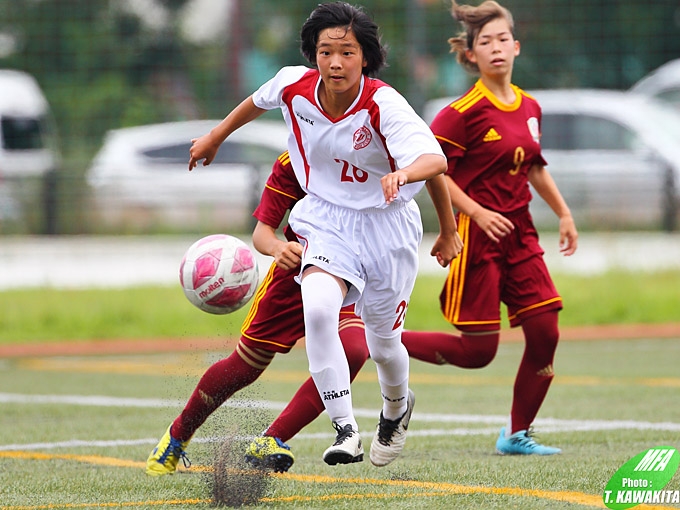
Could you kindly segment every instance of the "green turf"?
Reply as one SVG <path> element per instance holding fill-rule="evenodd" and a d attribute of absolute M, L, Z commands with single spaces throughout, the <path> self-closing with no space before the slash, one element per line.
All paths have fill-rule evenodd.
<path fill-rule="evenodd" d="M 178 286 L 116 289 L 74 290 L 42 289 L 12 290 L 0 292 L 0 344 L 30 343 L 64 341 L 86 341 L 104 339 L 232 337 L 238 335 L 247 308 L 226 316 L 216 316 L 205 313 L 190 305 Z M 608 324 L 663 323 L 678 321 L 680 305 L 680 270 L 654 273 L 638 273 L 616 272 L 593 276 L 555 275 L 556 284 L 564 299 L 565 307 L 559 318 L 562 326 Z M 449 330 L 451 326 L 442 319 L 438 298 L 444 277 L 422 276 L 417 281 L 409 308 L 407 327 L 419 330 Z"/>
<path fill-rule="evenodd" d="M 509 408 L 512 383 L 523 345 L 501 344 L 497 357 L 488 368 L 469 370 L 411 362 L 411 383 L 418 400 L 403 456 L 388 467 L 377 469 L 367 461 L 349 466 L 326 467 L 320 455 L 332 440 L 332 430 L 324 414 L 289 442 L 297 458 L 289 474 L 271 478 L 261 508 L 426 509 L 564 509 L 597 508 L 607 481 L 627 459 L 653 446 L 664 445 L 680 447 L 680 408 L 676 404 L 680 378 L 676 367 L 680 356 L 680 339 L 560 343 L 555 365 L 557 376 L 535 426 L 540 441 L 563 448 L 563 455 L 551 457 L 501 457 L 494 454 L 495 437 Z M 4 359 L 0 361 L 0 395 L 23 395 L 18 402 L 1 402 L 0 483 L 3 510 L 58 508 L 68 509 L 121 508 L 166 509 L 211 507 L 209 476 L 200 470 L 212 464 L 218 444 L 202 440 L 234 434 L 258 434 L 277 412 L 252 405 L 255 401 L 286 402 L 308 374 L 304 350 L 295 348 L 289 355 L 279 355 L 260 380 L 236 396 L 246 407 L 223 407 L 210 417 L 188 449 L 194 466 L 188 474 L 159 478 L 145 477 L 142 466 L 151 448 L 177 413 L 207 366 L 225 353 L 206 352 L 128 356 L 91 356 Z M 353 386 L 354 407 L 376 412 L 358 416 L 367 451 L 380 402 L 374 366 L 370 360 Z M 44 396 L 95 396 L 163 400 L 161 407 L 122 405 L 78 405 L 66 402 L 34 403 L 29 397 Z M 590 426 L 596 419 L 606 424 L 623 421 L 674 424 L 671 430 L 620 428 L 576 431 L 567 427 L 551 432 L 545 419 L 576 420 Z M 91 441 L 137 441 L 141 444 L 100 445 Z M 675 475 L 667 489 L 680 490 L 680 474 Z M 80 446 L 56 443 L 76 440 L 86 442 Z"/>

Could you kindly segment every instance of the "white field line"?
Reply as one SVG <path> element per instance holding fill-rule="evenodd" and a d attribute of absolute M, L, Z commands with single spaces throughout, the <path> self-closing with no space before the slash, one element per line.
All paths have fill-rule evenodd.
<path fill-rule="evenodd" d="M 32 405 L 47 404 L 111 407 L 183 408 L 184 402 L 177 400 L 68 395 L 33 395 L 0 393 L 0 403 Z M 497 415 L 476 415 L 425 413 L 414 412 L 413 421 L 417 423 L 469 424 L 473 427 L 413 430 L 409 431 L 409 436 L 480 435 L 497 435 L 500 426 L 506 423 L 508 417 Z M 581 431 L 588 432 L 608 430 L 650 430 L 680 432 L 680 423 L 666 422 L 652 422 L 628 420 L 570 420 L 550 418 L 540 418 L 535 421 L 535 425 L 542 433 L 551 432 L 570 432 Z M 29 450 L 82 447 L 106 447 L 148 445 L 157 444 L 158 438 L 145 439 L 93 441 L 75 440 L 26 444 L 12 444 L 0 445 L 0 451 Z M 257 400 L 241 400 L 233 399 L 224 404 L 226 407 L 267 409 L 281 411 L 288 403 Z M 334 434 L 330 433 L 299 433 L 295 439 L 321 439 L 332 438 Z M 373 418 L 376 414 L 376 409 L 355 409 L 356 417 Z M 218 437 L 196 438 L 192 442 L 215 442 L 223 439 Z M 486 425 L 486 427 L 474 427 L 475 425 Z"/>

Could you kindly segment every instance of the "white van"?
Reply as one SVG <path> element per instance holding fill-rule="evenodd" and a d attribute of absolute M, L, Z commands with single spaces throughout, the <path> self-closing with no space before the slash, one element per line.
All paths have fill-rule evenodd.
<path fill-rule="evenodd" d="M 0 69 L 0 179 L 18 177 L 41 176 L 56 168 L 58 163 L 58 157 L 49 106 L 36 80 L 29 74 L 15 70 Z"/>

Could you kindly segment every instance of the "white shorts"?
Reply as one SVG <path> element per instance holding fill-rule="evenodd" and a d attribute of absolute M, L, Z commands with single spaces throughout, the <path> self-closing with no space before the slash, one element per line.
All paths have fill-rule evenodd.
<path fill-rule="evenodd" d="M 406 311 L 418 270 L 418 249 L 423 235 L 422 222 L 418 205 L 412 200 L 408 202 L 394 202 L 385 209 L 356 210 L 341 207 L 309 195 L 297 203 L 290 214 L 288 222 L 303 246 L 302 269 L 310 265 L 314 265 L 335 276 L 343 279 L 351 284 L 343 305 L 356 303 L 355 313 L 361 316 L 368 329 L 380 336 L 390 337 L 402 331 Z"/>

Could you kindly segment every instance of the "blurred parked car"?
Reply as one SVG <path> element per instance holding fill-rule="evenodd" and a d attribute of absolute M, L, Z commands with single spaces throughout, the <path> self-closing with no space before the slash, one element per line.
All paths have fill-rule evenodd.
<path fill-rule="evenodd" d="M 41 227 L 32 227 L 42 233 L 53 233 L 55 190 L 55 180 L 60 158 L 56 137 L 56 131 L 48 102 L 34 77 L 22 71 L 6 69 L 0 69 L 0 221 L 5 220 L 21 224 L 44 223 Z M 42 218 L 30 218 L 38 213 L 42 214 Z"/>
<path fill-rule="evenodd" d="M 539 102 L 543 110 L 541 146 L 550 172 L 571 209 L 579 228 L 596 230 L 619 229 L 660 229 L 673 230 L 677 227 L 680 183 L 680 115 L 653 99 L 625 92 L 581 89 L 529 91 Z M 534 192 L 531 208 L 537 226 L 557 226 L 557 219 L 544 201 Z M 424 116 L 429 123 L 439 110 L 452 102 L 454 97 L 429 101 Z"/>
<path fill-rule="evenodd" d="M 661 66 L 644 77 L 631 87 L 630 92 L 651 96 L 666 102 L 670 103 L 680 111 L 680 59 L 676 59 L 668 62 Z"/>
<path fill-rule="evenodd" d="M 212 164 L 206 167 L 200 165 L 190 173 L 188 166 L 191 139 L 203 135 L 218 124 L 220 120 L 204 120 L 157 124 L 111 130 L 107 133 L 102 147 L 94 159 L 86 177 L 92 191 L 93 208 L 100 226 L 107 230 L 142 231 L 161 228 L 173 230 L 191 229 L 245 231 L 252 227 L 252 213 L 259 200 L 265 182 L 275 160 L 286 148 L 288 130 L 283 122 L 258 119 L 235 131 L 223 144 Z"/>

